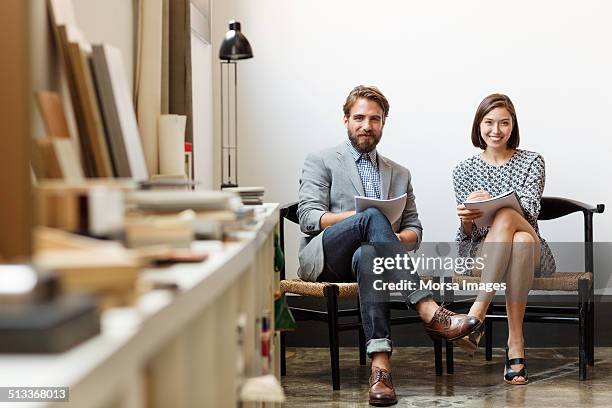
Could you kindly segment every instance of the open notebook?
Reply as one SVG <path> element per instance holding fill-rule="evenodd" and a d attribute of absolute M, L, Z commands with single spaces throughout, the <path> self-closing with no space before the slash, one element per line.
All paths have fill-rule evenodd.
<path fill-rule="evenodd" d="M 512 208 L 521 214 L 524 214 L 517 195 L 515 191 L 508 191 L 486 200 L 476 201 L 466 201 L 463 203 L 467 209 L 477 209 L 483 212 L 481 217 L 475 220 L 476 227 L 487 227 L 491 225 L 497 211 L 502 208 Z"/>
<path fill-rule="evenodd" d="M 371 198 L 360 196 L 355 196 L 355 207 L 357 213 L 361 212 L 368 208 L 373 207 L 378 208 L 388 219 L 391 224 L 395 223 L 401 216 L 405 207 L 407 198 L 407 194 L 405 192 L 404 194 L 396 198 L 386 200 Z"/>

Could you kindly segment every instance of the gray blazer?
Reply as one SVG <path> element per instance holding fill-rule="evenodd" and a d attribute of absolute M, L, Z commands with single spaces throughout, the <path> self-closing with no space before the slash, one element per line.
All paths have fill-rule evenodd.
<path fill-rule="evenodd" d="M 302 238 L 299 253 L 299 278 L 308 281 L 315 281 L 322 271 L 324 264 L 324 255 L 322 241 L 323 234 L 320 225 L 320 219 L 325 212 L 341 212 L 355 209 L 354 196 L 365 196 L 363 185 L 354 160 L 347 142 L 340 145 L 317 153 L 309 154 L 305 160 L 300 182 L 298 214 L 301 231 L 309 236 Z M 411 181 L 410 171 L 402 166 L 378 154 L 377 158 L 381 182 L 381 199 L 395 198 L 407 192 L 407 203 L 401 218 L 393 226 L 395 233 L 406 229 L 413 230 L 417 235 L 419 244 L 422 238 L 422 226 L 418 216 Z"/>

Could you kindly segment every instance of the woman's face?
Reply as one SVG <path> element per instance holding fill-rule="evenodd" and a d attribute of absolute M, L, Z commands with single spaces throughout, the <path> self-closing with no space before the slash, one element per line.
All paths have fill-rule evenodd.
<path fill-rule="evenodd" d="M 496 149 L 505 148 L 510 137 L 513 127 L 512 118 L 509 112 L 504 107 L 500 107 L 492 110 L 486 114 L 480 124 L 480 133 L 488 148 Z"/>

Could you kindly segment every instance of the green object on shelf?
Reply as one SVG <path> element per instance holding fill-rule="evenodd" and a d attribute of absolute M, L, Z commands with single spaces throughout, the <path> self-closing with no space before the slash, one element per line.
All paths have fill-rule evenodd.
<path fill-rule="evenodd" d="M 274 245 L 275 251 L 274 262 L 275 272 L 279 272 L 284 268 L 285 260 L 283 252 L 280 246 L 279 237 L 277 233 L 275 233 L 274 236 Z"/>
<path fill-rule="evenodd" d="M 296 322 L 289 308 L 285 295 L 283 294 L 281 297 L 275 300 L 275 330 L 285 331 L 290 330 L 294 330 L 297 326 Z"/>
<path fill-rule="evenodd" d="M 297 326 L 294 318 L 289 308 L 285 295 L 283 293 L 279 298 L 275 299 L 275 330 L 279 330 L 283 331 L 290 330 L 294 330 Z M 285 260 L 283 252 L 280 246 L 279 236 L 276 232 L 274 235 L 274 268 L 276 272 L 280 272 L 284 268 Z"/>

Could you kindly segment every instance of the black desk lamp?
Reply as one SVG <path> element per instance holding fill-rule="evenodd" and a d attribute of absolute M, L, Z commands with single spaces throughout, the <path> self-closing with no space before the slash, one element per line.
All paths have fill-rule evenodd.
<path fill-rule="evenodd" d="M 248 40 L 241 32 L 241 23 L 231 20 L 229 24 L 229 30 L 226 34 L 219 51 L 221 75 L 221 84 L 220 88 L 221 98 L 221 177 L 222 183 L 221 188 L 228 187 L 238 187 L 238 181 L 237 175 L 238 165 L 237 96 L 237 61 L 254 57 Z M 230 76 L 233 71 L 233 93 L 231 88 L 232 84 Z M 233 132 L 231 127 L 232 123 L 232 112 L 233 114 Z M 226 73 L 224 78 L 224 69 Z"/>

